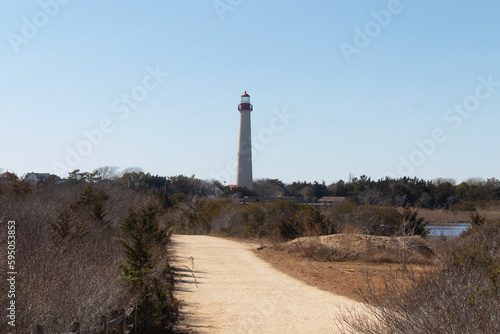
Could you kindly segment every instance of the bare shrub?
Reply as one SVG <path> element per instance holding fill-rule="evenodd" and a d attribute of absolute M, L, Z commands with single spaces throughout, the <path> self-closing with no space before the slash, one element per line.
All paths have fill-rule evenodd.
<path fill-rule="evenodd" d="M 320 237 L 313 237 L 311 238 L 306 238 L 302 241 L 276 245 L 273 248 L 277 250 L 299 255 L 305 258 L 310 258 L 319 261 L 346 261 L 352 259 L 352 253 L 349 247 L 345 248 L 335 247 L 331 247 L 331 245 L 326 245 L 322 243 Z"/>
<path fill-rule="evenodd" d="M 17 280 L 16 303 L 17 315 L 15 332 L 9 327 L 11 333 L 31 333 L 36 324 L 44 325 L 46 333 L 66 332 L 74 321 L 80 321 L 84 329 L 99 323 L 100 316 L 125 307 L 132 302 L 127 295 L 120 278 L 124 251 L 116 239 L 122 235 L 118 225 L 127 212 L 127 208 L 149 200 L 148 195 L 110 186 L 96 186 L 110 197 L 102 204 L 110 224 L 105 226 L 89 211 L 81 212 L 67 211 L 72 202 L 81 196 L 84 187 L 77 185 L 72 186 L 47 184 L 37 186 L 32 194 L 20 195 L 10 191 L 4 191 L 0 198 L 0 214 L 2 230 L 8 220 L 16 220 L 16 269 L 18 273 Z M 4 306 L 7 302 L 7 294 L 2 283 L 0 301 Z M 0 242 L 6 245 L 6 233 L 0 233 Z M 6 333 L 7 329 L 2 321 L 0 332 Z M 5 247 L 0 249 L 0 256 L 5 259 Z"/>
<path fill-rule="evenodd" d="M 482 270 L 473 270 L 463 267 L 458 266 L 451 268 L 418 275 L 411 273 L 396 273 L 386 280 L 385 287 L 381 292 L 371 288 L 361 296 L 370 314 L 350 313 L 345 311 L 339 320 L 342 325 L 344 333 L 430 333 L 500 333 L 500 299 L 491 282 Z"/>
<path fill-rule="evenodd" d="M 394 207 L 380 207 L 372 205 L 358 205 L 352 202 L 345 202 L 329 211 L 326 215 L 330 224 L 328 228 L 329 233 L 335 233 L 332 231 L 337 231 L 343 233 L 361 233 L 366 234 L 387 236 L 396 233 L 402 219 L 401 215 Z"/>
<path fill-rule="evenodd" d="M 226 203 L 221 209 L 220 213 L 213 218 L 211 230 L 214 234 L 227 236 L 234 235 L 239 233 L 239 231 L 235 231 L 240 227 L 240 214 L 237 207 L 232 203 Z"/>
<path fill-rule="evenodd" d="M 368 314 L 345 311 L 339 319 L 345 333 L 478 333 L 500 333 L 500 224 L 483 224 L 472 229 L 454 241 L 445 242 L 441 256 L 443 266 L 432 271 L 417 275 L 412 272 L 397 272 L 387 278 L 383 289 L 375 290 L 368 281 L 368 290 L 359 294 L 368 309 Z"/>
<path fill-rule="evenodd" d="M 334 235 L 311 237 L 306 237 L 300 238 L 275 246 L 275 249 L 292 253 L 299 254 L 304 257 L 322 261 L 358 261 L 370 263 L 402 263 L 403 259 L 401 245 L 401 237 L 385 237 L 371 236 L 359 234 L 338 234 Z M 430 264 L 434 262 L 434 255 L 431 249 L 426 246 L 425 242 L 420 237 L 414 237 L 408 238 L 407 249 L 407 264 Z"/>

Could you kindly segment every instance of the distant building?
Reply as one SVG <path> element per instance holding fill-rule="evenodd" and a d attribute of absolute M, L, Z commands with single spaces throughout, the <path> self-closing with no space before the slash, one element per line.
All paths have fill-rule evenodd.
<path fill-rule="evenodd" d="M 326 196 L 321 198 L 317 201 L 322 205 L 333 205 L 340 204 L 346 201 L 347 199 L 344 197 L 340 197 Z"/>
<path fill-rule="evenodd" d="M 1 174 L 0 175 L 0 181 L 7 182 L 9 182 L 17 179 L 18 177 L 14 174 L 7 171 Z"/>
<path fill-rule="evenodd" d="M 284 196 L 280 195 L 276 197 L 270 197 L 265 199 L 264 201 L 271 203 L 273 203 L 277 201 L 291 201 L 300 204 L 310 204 L 314 202 L 311 199 L 302 197 L 298 197 Z"/>
<path fill-rule="evenodd" d="M 31 173 L 26 174 L 24 178 L 24 181 L 31 184 L 35 184 L 42 181 L 46 181 L 50 179 L 56 180 L 60 178 L 58 176 L 47 173 L 35 173 L 31 172 Z"/>

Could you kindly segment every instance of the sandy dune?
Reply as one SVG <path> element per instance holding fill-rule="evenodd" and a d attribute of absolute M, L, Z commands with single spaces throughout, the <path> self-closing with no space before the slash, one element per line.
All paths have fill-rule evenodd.
<path fill-rule="evenodd" d="M 181 312 L 185 319 L 181 321 L 182 325 L 198 333 L 338 333 L 335 315 L 339 313 L 339 308 L 361 307 L 360 304 L 349 299 L 329 293 L 307 285 L 282 273 L 256 257 L 251 250 L 256 247 L 251 245 L 208 236 L 185 236 L 175 235 L 172 239 L 175 252 L 172 263 L 184 278 L 176 284 L 176 297 L 184 300 Z M 189 257 L 194 257 L 194 273 L 198 282 L 197 286 L 190 272 L 185 268 L 193 266 Z"/>

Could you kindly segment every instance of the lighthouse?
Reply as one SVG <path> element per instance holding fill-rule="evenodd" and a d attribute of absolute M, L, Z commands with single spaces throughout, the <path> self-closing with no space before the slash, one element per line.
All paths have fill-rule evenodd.
<path fill-rule="evenodd" d="M 251 131 L 251 111 L 254 109 L 250 102 L 250 96 L 246 91 L 241 97 L 241 102 L 238 107 L 240 114 L 240 127 L 239 131 L 238 154 L 237 160 L 236 183 L 237 187 L 246 187 L 251 190 L 253 189 L 252 160 Z"/>

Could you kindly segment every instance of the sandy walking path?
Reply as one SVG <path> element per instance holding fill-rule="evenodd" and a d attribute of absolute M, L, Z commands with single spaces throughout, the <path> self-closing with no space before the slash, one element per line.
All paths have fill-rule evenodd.
<path fill-rule="evenodd" d="M 339 313 L 339 308 L 361 307 L 359 303 L 312 287 L 277 270 L 267 263 L 256 257 L 252 250 L 252 245 L 209 236 L 188 236 L 174 235 L 172 240 L 175 251 L 172 263 L 184 278 L 176 283 L 176 297 L 183 300 L 181 313 L 184 317 L 180 324 L 199 333 L 338 333 L 335 315 Z M 197 287 L 190 272 L 186 268 L 192 266 L 190 257 L 194 258 L 194 272 L 197 282 Z"/>

